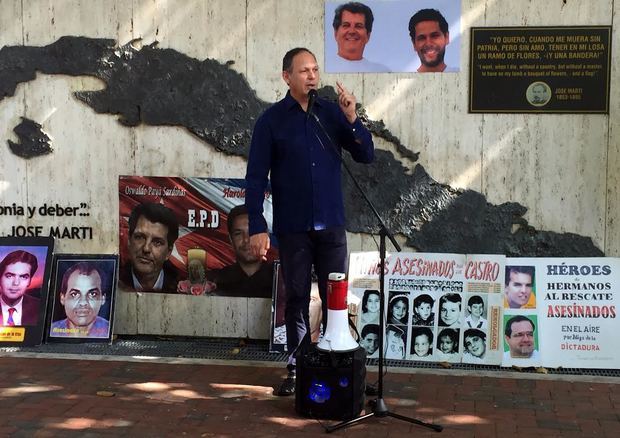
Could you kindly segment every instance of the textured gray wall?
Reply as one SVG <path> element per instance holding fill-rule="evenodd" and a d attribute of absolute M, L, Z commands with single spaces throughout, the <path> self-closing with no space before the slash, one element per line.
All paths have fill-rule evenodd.
<path fill-rule="evenodd" d="M 57 225 L 93 227 L 93 240 L 59 239 L 56 247 L 59 252 L 96 253 L 118 251 L 118 176 L 127 174 L 230 177 L 243 177 L 248 140 L 254 118 L 264 106 L 281 98 L 287 90 L 279 72 L 283 52 L 294 46 L 308 46 L 323 64 L 323 1 L 292 0 L 29 0 L 3 0 L 0 15 L 0 140 L 0 205 L 39 206 L 44 204 L 85 205 L 89 216 L 65 218 L 0 214 L 0 235 L 6 235 L 14 225 L 51 227 Z M 610 115 L 504 115 L 467 113 L 469 27 L 476 26 L 610 25 L 619 18 L 617 0 L 533 0 L 526 2 L 501 2 L 494 0 L 462 0 L 461 47 L 448 47 L 462 52 L 460 74 L 322 74 L 323 93 L 330 94 L 337 79 L 355 93 L 375 134 L 378 161 L 371 166 L 350 165 L 389 224 L 409 246 L 423 251 L 496 252 L 511 255 L 620 255 L 620 95 L 618 90 L 620 37 L 613 30 Z M 120 294 L 118 302 L 117 333 L 219 334 L 212 325 L 200 327 L 171 313 L 147 319 L 150 307 L 187 310 L 187 297 L 166 297 Z M 376 250 L 374 238 L 365 234 L 376 225 L 344 177 L 348 212 L 350 250 Z M 32 145 L 45 136 L 49 137 L 53 153 L 26 159 L 13 154 L 8 143 Z M 237 306 L 250 310 L 250 304 L 202 302 L 194 311 L 238 312 Z M 229 328 L 231 333 L 264 333 L 264 318 L 248 317 L 248 322 Z M 42 126 L 30 125 L 22 136 L 13 132 L 24 117 Z"/>
<path fill-rule="evenodd" d="M 218 151 L 247 157 L 252 127 L 257 117 L 269 105 L 257 98 L 244 78 L 225 65 L 213 60 L 198 61 L 172 49 L 159 49 L 153 44 L 136 50 L 129 43 L 119 48 L 110 40 L 66 36 L 46 47 L 5 46 L 0 51 L 0 65 L 4 66 L 0 83 L 0 96 L 14 96 L 17 84 L 36 79 L 35 72 L 80 76 L 93 76 L 105 82 L 104 90 L 75 92 L 75 96 L 98 112 L 119 115 L 119 122 L 128 127 L 140 125 L 175 125 L 184 127 Z M 572 234 L 537 231 L 523 218 L 526 208 L 518 203 L 505 203 L 500 206 L 490 205 L 482 194 L 469 190 L 462 191 L 440 184 L 428 175 L 421 164 L 416 165 L 411 176 L 389 151 L 378 151 L 375 163 L 367 168 L 348 161 L 349 168 L 382 216 L 390 219 L 390 229 L 407 236 L 407 244 L 423 252 L 498 253 L 513 256 L 602 256 L 589 238 Z M 376 231 L 377 221 L 350 179 L 345 178 L 347 208 L 349 214 L 348 231 L 370 233 Z M 382 123 L 370 120 L 364 115 L 365 120 L 374 133 L 414 160 L 419 154 L 409 154 L 409 149 Z M 51 149 L 40 146 L 44 133 L 36 137 L 28 136 L 37 125 L 29 124 L 28 130 L 22 121 L 18 134 L 30 152 L 49 153 Z M 322 89 L 322 96 L 332 99 L 336 97 L 333 87 Z M 512 225 L 520 226 L 516 233 L 512 233 Z"/>

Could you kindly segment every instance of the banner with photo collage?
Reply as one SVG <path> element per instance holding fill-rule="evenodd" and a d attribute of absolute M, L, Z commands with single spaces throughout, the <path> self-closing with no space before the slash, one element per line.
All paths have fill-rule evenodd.
<path fill-rule="evenodd" d="M 386 306 L 385 359 L 402 359 L 406 360 L 498 364 L 500 359 L 500 335 L 498 327 L 501 310 L 501 280 L 502 256 L 470 256 L 455 254 L 400 253 L 390 256 L 385 280 Z"/>
<path fill-rule="evenodd" d="M 245 201 L 245 180 L 217 178 L 138 176 L 119 176 L 119 283 L 124 291 L 156 292 L 195 295 L 209 295 L 272 298 L 273 261 L 278 259 L 277 244 L 272 235 L 272 245 L 267 255 L 267 262 L 262 264 L 255 274 L 248 276 L 243 273 L 242 265 L 248 263 L 249 242 L 245 237 L 248 232 L 246 216 L 235 215 L 231 222 L 228 216 Z M 145 234 L 139 226 L 141 221 L 152 227 L 171 215 L 176 229 L 172 233 L 169 226 L 163 226 L 162 236 L 155 236 L 167 243 L 168 233 L 176 237 L 170 248 L 161 248 L 157 251 L 145 250 Z M 163 279 L 157 287 L 149 288 L 142 285 L 140 276 L 155 273 Z M 266 191 L 264 205 L 264 216 L 270 231 L 272 222 L 271 193 Z M 141 231 L 137 236 L 131 232 L 131 216 L 137 219 L 135 227 Z M 159 217 L 148 220 L 147 215 Z"/>
<path fill-rule="evenodd" d="M 452 338 L 452 346 L 447 354 L 455 358 L 459 357 L 458 340 L 460 336 L 463 286 L 462 271 L 466 256 L 458 254 L 442 254 L 398 253 L 389 258 L 385 280 L 385 302 L 386 316 L 385 339 L 385 359 L 391 359 L 425 361 L 438 361 L 437 348 L 439 330 L 453 329 L 456 333 L 456 337 Z"/>
<path fill-rule="evenodd" d="M 620 258 L 507 258 L 501 255 L 479 255 L 399 253 L 387 256 L 385 270 L 385 321 L 384 346 L 386 359 L 447 362 L 526 367 L 620 368 L 620 352 L 615 346 L 615 335 L 620 328 L 617 315 L 620 296 Z M 379 254 L 375 253 L 351 253 L 349 271 L 350 302 L 357 306 L 356 326 L 361 335 L 360 344 L 372 359 L 378 357 L 379 331 Z"/>

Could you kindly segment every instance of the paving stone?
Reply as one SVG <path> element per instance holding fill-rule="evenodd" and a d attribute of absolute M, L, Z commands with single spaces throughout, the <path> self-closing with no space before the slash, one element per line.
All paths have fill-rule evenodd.
<path fill-rule="evenodd" d="M 0 356 L 0 369 L 12 379 L 0 381 L 0 436 L 22 437 L 177 436 L 200 436 L 313 437 L 324 433 L 324 425 L 337 423 L 329 420 L 316 421 L 295 414 L 295 397 L 276 397 L 271 394 L 283 377 L 284 369 L 281 363 L 258 363 L 238 360 L 213 363 L 208 360 L 179 363 L 160 360 L 118 357 L 111 360 L 90 357 L 78 360 L 68 356 L 49 357 L 41 353 L 36 357 L 16 355 L 12 357 Z M 444 370 L 410 368 L 387 374 L 384 381 L 384 398 L 391 412 L 444 426 L 444 432 L 440 436 L 430 429 L 391 417 L 373 417 L 338 432 L 338 436 L 365 437 L 488 437 L 529 436 L 544 437 L 589 436 L 620 437 L 620 377 L 605 377 L 605 381 L 592 376 L 576 376 L 570 381 L 549 375 L 517 375 L 513 372 L 498 372 L 496 377 L 480 375 L 476 370 L 451 375 Z M 97 391 L 110 391 L 113 397 L 97 397 Z M 377 376 L 374 370 L 369 373 L 369 381 L 376 382 Z"/>

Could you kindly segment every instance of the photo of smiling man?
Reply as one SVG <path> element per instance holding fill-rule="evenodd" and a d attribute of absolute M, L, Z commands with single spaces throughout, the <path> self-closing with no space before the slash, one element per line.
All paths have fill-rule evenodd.
<path fill-rule="evenodd" d="M 506 266 L 505 271 L 504 308 L 517 309 L 532 309 L 536 308 L 535 279 L 535 270 L 534 266 Z"/>
<path fill-rule="evenodd" d="M 432 72 L 453 72 L 459 70 L 447 65 L 445 61 L 446 48 L 450 42 L 450 36 L 448 23 L 442 13 L 435 9 L 421 9 L 411 17 L 408 28 L 414 50 L 418 55 L 421 64 L 417 71 L 421 73 Z"/>
<path fill-rule="evenodd" d="M 502 366 L 510 366 L 514 365 L 525 366 L 537 366 L 541 364 L 541 358 L 539 350 L 538 337 L 537 316 L 532 314 L 525 315 L 521 314 L 511 315 L 512 314 L 504 315 L 504 352 L 502 360 Z"/>
<path fill-rule="evenodd" d="M 324 11 L 324 40 L 325 72 L 330 73 L 363 73 L 458 72 L 460 68 L 460 48 L 462 43 L 461 20 L 461 3 L 453 0 L 365 0 L 361 2 L 348 2 L 344 0 L 326 0 Z"/>
<path fill-rule="evenodd" d="M 364 57 L 364 49 L 370 40 L 373 27 L 374 17 L 371 7 L 359 2 L 348 2 L 338 6 L 335 11 L 332 25 L 337 46 L 337 52 L 335 56 L 331 56 L 326 59 L 326 68 L 328 72 L 350 73 L 355 72 L 390 72 L 389 68 L 381 63 L 374 62 Z"/>

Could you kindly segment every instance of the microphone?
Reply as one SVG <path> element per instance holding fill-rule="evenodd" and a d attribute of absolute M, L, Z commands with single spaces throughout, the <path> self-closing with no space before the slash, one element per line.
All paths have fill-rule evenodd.
<path fill-rule="evenodd" d="M 314 89 L 310 89 L 308 93 L 308 102 L 306 114 L 306 118 L 307 120 L 310 115 L 314 116 L 313 111 L 313 107 L 315 103 L 316 99 L 318 95 L 317 91 Z"/>

